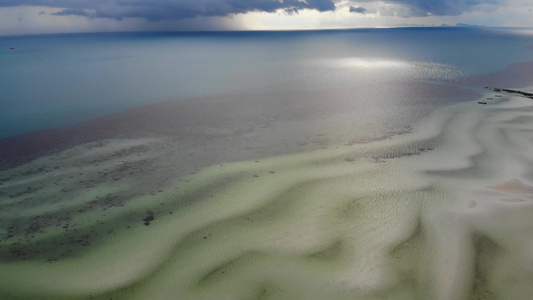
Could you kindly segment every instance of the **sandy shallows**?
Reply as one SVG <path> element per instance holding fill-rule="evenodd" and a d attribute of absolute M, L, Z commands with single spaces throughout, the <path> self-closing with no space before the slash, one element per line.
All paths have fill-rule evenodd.
<path fill-rule="evenodd" d="M 527 99 L 502 97 L 496 104 L 478 106 L 477 101 L 443 108 L 424 120 L 412 133 L 337 145 L 324 149 L 231 163 L 217 164 L 184 175 L 177 171 L 180 160 L 171 155 L 171 142 L 164 138 L 140 139 L 115 139 L 87 144 L 2 172 L 1 248 L 0 287 L 2 298 L 97 299 L 494 299 L 527 299 L 533 292 L 533 236 L 532 162 L 533 108 Z"/>
<path fill-rule="evenodd" d="M 379 287 L 383 287 L 398 281 L 397 276 L 380 267 L 384 258 L 405 240 L 418 240 L 419 224 L 419 204 L 432 189 L 409 176 L 402 183 L 396 180 L 400 174 L 385 177 L 387 164 L 374 162 L 377 154 L 383 161 L 414 154 L 391 137 L 376 144 L 371 142 L 339 148 L 230 164 L 217 165 L 177 179 L 170 179 L 160 191 L 145 193 L 148 180 L 171 175 L 167 169 L 158 168 L 161 172 L 141 174 L 138 178 L 132 175 L 113 181 L 91 182 L 92 174 L 62 174 L 72 165 L 91 167 L 96 175 L 103 168 L 116 177 L 116 168 L 146 160 L 156 160 L 161 140 L 135 140 L 113 141 L 88 149 L 88 145 L 71 150 L 70 156 L 56 156 L 53 160 L 62 161 L 64 167 L 44 174 L 25 174 L 29 165 L 19 167 L 18 173 L 4 183 L 5 190 L 9 195 L 3 215 L 13 235 L 2 242 L 9 252 L 3 252 L 2 273 L 11 275 L 0 283 L 5 296 L 18 295 L 29 297 L 85 297 L 109 293 L 113 296 L 165 299 L 177 294 L 185 298 L 209 298 L 224 294 L 228 297 L 251 297 L 272 285 L 290 286 L 284 292 L 274 291 L 280 297 L 298 296 L 310 283 L 322 281 L 321 277 L 329 272 L 336 280 L 321 283 L 325 288 L 321 295 L 349 296 L 352 290 L 362 289 L 371 294 Z M 85 175 L 90 184 L 83 193 L 79 188 L 72 191 L 61 191 L 62 180 L 76 180 Z M 34 207 L 28 207 L 23 204 L 26 198 L 39 197 L 42 192 L 59 196 L 57 202 L 42 203 Z M 28 192 L 24 187 L 28 182 L 44 188 Z M 50 177 L 54 178 L 60 187 L 42 183 Z M 352 280 L 352 268 L 359 268 L 357 281 Z M 39 226 L 29 237 L 26 230 L 36 227 L 36 219 Z M 127 151 L 142 146 L 143 152 Z M 37 165 L 45 164 L 49 157 L 44 157 Z M 363 266 L 357 265 L 360 260 L 369 261 Z M 146 226 L 147 215 L 153 217 Z M 94 157 L 100 157 L 99 163 L 94 163 Z M 393 147 L 402 146 L 400 153 Z M 54 219 L 60 214 L 68 217 Z M 26 218 L 8 218 L 15 215 Z M 367 243 L 367 248 L 357 247 Z M 413 291 L 405 291 L 407 297 Z"/>

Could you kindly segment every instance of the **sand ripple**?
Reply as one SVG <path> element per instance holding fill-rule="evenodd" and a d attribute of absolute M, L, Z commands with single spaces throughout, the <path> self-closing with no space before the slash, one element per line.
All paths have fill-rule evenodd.
<path fill-rule="evenodd" d="M 515 98 L 493 105 L 480 106 L 473 102 L 443 108 L 422 122 L 412 133 L 364 143 L 357 143 L 291 155 L 213 166 L 178 179 L 171 176 L 173 166 L 165 169 L 161 156 L 164 140 L 112 141 L 99 147 L 100 154 L 92 157 L 87 149 L 59 156 L 66 164 L 90 166 L 98 157 L 111 175 L 121 168 L 133 173 L 131 180 L 117 179 L 116 183 L 87 181 L 93 194 L 76 195 L 72 192 L 71 211 L 62 203 L 41 205 L 31 198 L 43 192 L 61 194 L 60 189 L 54 190 L 54 179 L 38 172 L 3 179 L 3 216 L 7 218 L 22 207 L 18 201 L 28 201 L 34 209 L 25 210 L 27 227 L 2 231 L 2 248 L 11 249 L 15 241 L 27 252 L 44 245 L 55 249 L 15 257 L 9 252 L 2 252 L 0 295 L 7 297 L 26 297 L 126 299 L 483 299 L 528 299 L 533 292 L 533 189 L 532 182 L 533 117 L 526 110 L 532 106 L 524 99 Z M 161 189 L 148 193 L 141 187 L 152 175 L 167 179 Z M 37 225 L 46 229 L 38 238 L 22 237 L 31 233 L 23 233 L 38 219 Z M 85 235 L 93 247 L 67 243 L 72 239 Z M 46 216 L 61 226 L 49 225 L 37 216 Z M 73 225 L 77 232 L 65 231 L 64 224 Z M 72 250 L 63 258 L 57 249 Z M 24 165 L 20 170 L 36 170 Z M 152 217 L 147 225 L 141 220 Z"/>

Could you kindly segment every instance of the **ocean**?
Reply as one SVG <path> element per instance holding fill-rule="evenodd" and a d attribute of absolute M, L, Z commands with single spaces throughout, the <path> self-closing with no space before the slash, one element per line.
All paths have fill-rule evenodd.
<path fill-rule="evenodd" d="M 317 31 L 153 33 L 96 33 L 0 37 L 0 299 L 528 299 L 533 292 L 533 129 L 533 31 L 519 28 L 396 28 Z"/>
<path fill-rule="evenodd" d="M 531 34 L 521 34 L 521 30 L 486 30 L 463 28 L 405 28 L 401 29 L 371 29 L 331 31 L 195 33 L 136 33 L 74 34 L 4 37 L 0 38 L 0 93 L 2 109 L 0 113 L 0 137 L 7 137 L 39 130 L 71 125 L 151 103 L 185 98 L 253 93 L 337 90 L 352 87 L 360 93 L 369 85 L 374 85 L 408 84 L 418 81 L 445 81 L 454 78 L 497 71 L 513 63 L 525 62 L 531 60 L 531 50 L 524 48 L 531 44 Z"/>

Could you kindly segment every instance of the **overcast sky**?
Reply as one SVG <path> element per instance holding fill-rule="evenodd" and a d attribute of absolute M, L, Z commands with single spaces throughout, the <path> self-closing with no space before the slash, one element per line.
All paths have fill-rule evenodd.
<path fill-rule="evenodd" d="M 533 27 L 533 0 L 357 0 L 165 0 L 0 0 L 0 35 L 64 32 L 106 31 L 219 30 L 266 30 L 321 29 L 365 27 L 418 26 L 437 26 L 443 24 L 455 25 L 459 23 L 488 26 Z"/>

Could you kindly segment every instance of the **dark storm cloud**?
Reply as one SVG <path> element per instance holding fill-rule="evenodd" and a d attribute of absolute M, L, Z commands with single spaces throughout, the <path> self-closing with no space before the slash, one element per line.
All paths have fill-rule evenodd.
<path fill-rule="evenodd" d="M 109 18 L 120 19 L 128 17 L 140 17 L 151 21 L 166 20 L 177 20 L 202 16 L 227 16 L 255 11 L 274 12 L 280 9 L 293 13 L 303 9 L 309 9 L 321 11 L 335 11 L 335 3 L 341 0 L 211 0 L 0 0 L 0 6 L 19 6 L 24 5 L 60 8 L 64 10 L 53 14 L 62 16 L 67 15 L 76 15 L 94 18 Z M 405 17 L 434 15 L 438 16 L 451 15 L 459 15 L 466 11 L 478 10 L 482 4 L 502 4 L 507 0 L 381 0 L 381 2 L 405 5 L 408 9 Z M 354 13 L 365 13 L 365 8 L 360 6 L 351 6 L 350 11 Z M 353 2 L 374 2 L 378 0 L 361 0 Z"/>
<path fill-rule="evenodd" d="M 335 9 L 334 0 L 210 0 L 89 0 L 0 0 L 0 6 L 19 6 L 24 5 L 54 7 L 65 9 L 53 15 L 77 15 L 91 17 L 113 18 L 118 19 L 129 17 L 138 17 L 153 21 L 164 20 L 177 20 L 202 16 L 224 16 L 255 11 L 274 12 L 279 9 L 296 12 L 303 9 L 311 9 L 321 11 L 331 11 Z"/>
<path fill-rule="evenodd" d="M 84 10 L 80 9 L 65 9 L 63 10 L 55 13 L 51 13 L 51 15 L 63 16 L 72 15 L 76 15 L 88 17 L 94 17 L 94 15 Z"/>
<path fill-rule="evenodd" d="M 459 15 L 465 12 L 479 9 L 479 5 L 493 5 L 504 4 L 507 0 L 385 0 L 382 2 L 389 3 L 402 4 L 408 7 L 410 11 L 408 16 L 425 16 L 429 15 L 442 16 L 450 16 Z"/>
<path fill-rule="evenodd" d="M 350 12 L 354 13 L 365 14 L 367 9 L 363 7 L 356 7 L 350 6 L 349 9 Z"/>

